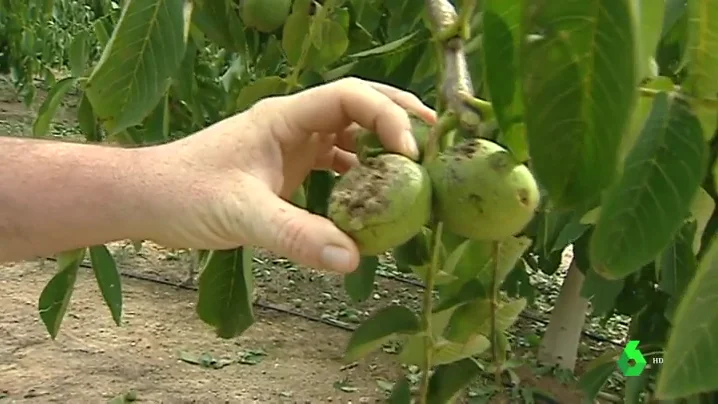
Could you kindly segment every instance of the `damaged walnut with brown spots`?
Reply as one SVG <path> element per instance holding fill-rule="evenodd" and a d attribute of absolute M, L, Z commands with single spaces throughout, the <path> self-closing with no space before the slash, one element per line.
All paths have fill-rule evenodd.
<path fill-rule="evenodd" d="M 431 213 L 431 183 L 426 169 L 405 156 L 389 153 L 366 159 L 362 165 L 352 168 L 338 181 L 330 196 L 327 216 L 335 225 L 354 239 L 362 255 L 377 255 L 406 242 L 419 232 L 428 221 Z"/>
<path fill-rule="evenodd" d="M 438 219 L 443 222 L 446 229 L 458 235 L 477 240 L 502 240 L 518 233 L 526 226 L 533 217 L 540 198 L 538 186 L 533 176 L 526 166 L 517 162 L 506 149 L 488 139 L 468 139 L 441 153 L 427 165 L 434 192 L 434 208 Z"/>

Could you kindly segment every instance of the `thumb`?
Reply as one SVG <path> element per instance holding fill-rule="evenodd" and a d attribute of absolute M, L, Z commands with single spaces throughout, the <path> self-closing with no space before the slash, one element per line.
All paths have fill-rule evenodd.
<path fill-rule="evenodd" d="M 253 189 L 252 196 L 255 213 L 252 218 L 253 243 L 274 252 L 300 264 L 315 268 L 329 270 L 341 273 L 351 272 L 357 268 L 360 258 L 357 246 L 351 238 L 335 226 L 330 220 L 297 207 L 282 199 L 267 188 Z"/>

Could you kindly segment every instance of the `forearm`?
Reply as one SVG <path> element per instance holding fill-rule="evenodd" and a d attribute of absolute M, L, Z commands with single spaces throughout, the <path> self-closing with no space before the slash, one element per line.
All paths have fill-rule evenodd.
<path fill-rule="evenodd" d="M 146 231 L 147 203 L 151 202 L 153 188 L 151 168 L 146 166 L 150 159 L 142 158 L 147 152 L 140 149 L 125 149 L 92 145 L 0 137 L 0 154 L 4 157 L 0 169 L 0 262 L 29 259 L 72 249 L 128 238 L 142 238 Z"/>

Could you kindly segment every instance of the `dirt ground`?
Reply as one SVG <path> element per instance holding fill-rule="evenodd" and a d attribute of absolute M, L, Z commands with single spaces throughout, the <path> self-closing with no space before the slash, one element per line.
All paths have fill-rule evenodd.
<path fill-rule="evenodd" d="M 231 340 L 218 339 L 195 314 L 196 291 L 123 277 L 124 310 L 122 327 L 116 327 L 102 301 L 91 270 L 82 269 L 65 319 L 57 340 L 50 339 L 37 313 L 37 300 L 43 287 L 54 273 L 53 262 L 27 262 L 2 267 L 0 274 L 2 318 L 0 325 L 0 389 L 11 402 L 24 403 L 77 402 L 100 403 L 131 390 L 144 402 L 199 403 L 314 403 L 318 402 L 357 403 L 380 402 L 385 395 L 383 387 L 396 378 L 400 370 L 388 353 L 378 353 L 354 366 L 346 367 L 340 357 L 351 333 L 330 326 L 270 310 L 257 309 L 257 322 L 241 337 Z M 347 306 L 344 296 L 333 298 L 328 294 L 342 292 L 339 277 L 302 269 L 297 271 L 271 266 L 259 270 L 258 283 L 258 301 L 316 316 L 329 313 L 342 320 L 337 313 Z M 124 272 L 148 275 L 179 283 L 185 275 L 185 260 L 151 245 L 137 255 L 115 246 L 115 256 Z M 562 404 L 579 401 L 578 394 L 551 379 L 536 381 L 527 369 L 522 369 L 523 387 L 535 386 L 556 396 Z M 384 280 L 377 294 L 409 298 L 411 292 Z M 204 355 L 228 365 L 219 368 L 205 367 L 189 362 Z M 356 310 L 355 314 L 360 318 L 370 311 Z M 379 306 L 377 301 L 360 306 Z"/>
<path fill-rule="evenodd" d="M 350 332 L 281 311 L 256 308 L 257 322 L 241 337 L 230 340 L 218 339 L 209 327 L 200 321 L 195 312 L 196 292 L 164 284 L 123 277 L 123 327 L 116 327 L 101 297 L 90 269 L 82 269 L 57 341 L 51 341 L 37 313 L 37 301 L 42 289 L 54 272 L 54 263 L 37 261 L 5 265 L 0 270 L 0 403 L 102 403 L 131 391 L 140 402 L 155 403 L 363 403 L 382 402 L 392 381 L 405 370 L 396 365 L 390 348 L 356 364 L 345 366 L 341 359 Z M 385 278 L 378 278 L 376 292 L 368 302 L 352 305 L 343 289 L 340 277 L 293 266 L 288 261 L 260 253 L 254 272 L 259 303 L 355 325 L 375 310 L 396 299 L 407 305 L 418 305 L 421 290 L 413 285 Z M 110 247 L 123 272 L 160 278 L 177 285 L 186 277 L 188 259 L 182 254 L 147 244 L 138 254 L 126 243 L 115 243 Z M 0 135 L 30 135 L 33 113 L 17 101 L 0 78 Z M 535 389 L 552 394 L 558 403 L 580 403 L 582 398 L 572 382 L 564 382 L 548 375 L 540 376 L 533 367 L 527 365 L 517 369 L 521 388 Z M 505 394 L 491 397 L 490 382 L 477 381 L 462 402 L 469 403 L 497 402 L 521 402 L 518 397 Z M 59 112 L 51 134 L 63 137 L 74 131 L 74 100 L 70 97 Z M 512 331 L 517 336 L 537 334 L 536 324 L 522 320 Z M 582 347 L 598 355 L 604 348 L 591 342 Z M 201 366 L 203 360 L 213 362 L 213 366 Z"/>
<path fill-rule="evenodd" d="M 52 274 L 52 264 L 42 268 L 35 262 L 2 267 L 0 282 L 4 292 L 0 304 L 3 308 L 0 330 L 0 386 L 14 402 L 78 402 L 98 403 L 132 389 L 143 402 L 212 403 L 226 402 L 241 403 L 371 402 L 382 396 L 376 383 L 377 378 L 392 376 L 386 361 L 374 360 L 343 371 L 340 358 L 349 333 L 282 314 L 258 310 L 258 322 L 242 337 L 232 340 L 222 340 L 215 337 L 210 329 L 198 319 L 194 311 L 195 293 L 132 279 L 123 280 L 125 303 L 123 327 L 116 327 L 103 304 L 91 271 L 82 271 L 66 318 L 56 341 L 50 340 L 37 313 L 37 297 Z M 219 369 L 206 368 L 181 361 L 180 356 L 198 357 L 207 352 L 215 359 L 244 360 L 249 364 L 234 363 Z M 347 379 L 347 387 L 359 386 L 356 392 L 343 392 L 332 385 Z M 258 351 L 266 354 L 251 366 Z"/>

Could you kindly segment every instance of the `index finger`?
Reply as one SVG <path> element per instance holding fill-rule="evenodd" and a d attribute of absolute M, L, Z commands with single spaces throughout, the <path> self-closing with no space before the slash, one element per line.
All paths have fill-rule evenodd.
<path fill-rule="evenodd" d="M 412 127 L 408 111 L 433 124 L 436 119 L 436 113 L 419 100 L 415 95 L 390 86 L 354 78 L 346 78 L 321 86 L 315 87 L 288 97 L 284 118 L 289 126 L 307 132 L 315 132 L 332 133 L 340 131 L 355 122 L 361 126 L 376 133 L 384 146 L 388 150 L 405 155 L 414 159 L 418 158 L 418 148 L 411 132 Z"/>

